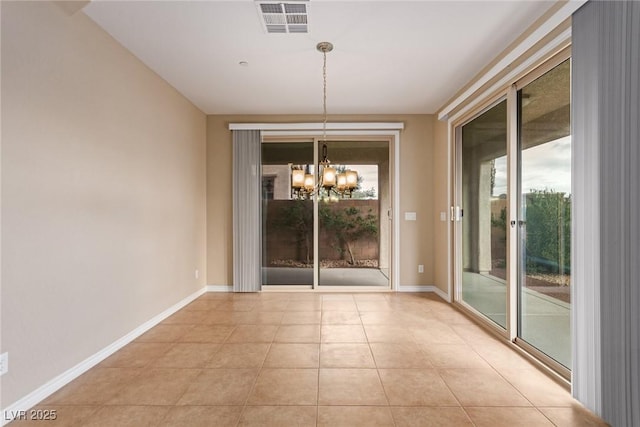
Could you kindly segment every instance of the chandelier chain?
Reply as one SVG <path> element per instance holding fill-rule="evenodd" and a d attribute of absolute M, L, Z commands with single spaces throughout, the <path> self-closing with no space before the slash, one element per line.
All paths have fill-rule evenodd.
<path fill-rule="evenodd" d="M 327 114 L 327 54 L 326 50 L 323 50 L 323 140 L 326 141 Z"/>

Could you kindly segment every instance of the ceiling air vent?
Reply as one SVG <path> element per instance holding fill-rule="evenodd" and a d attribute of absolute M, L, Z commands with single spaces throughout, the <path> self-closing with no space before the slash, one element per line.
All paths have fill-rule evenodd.
<path fill-rule="evenodd" d="M 302 0 L 300 1 L 290 1 L 285 3 L 276 1 L 256 1 L 259 13 L 261 17 L 261 21 L 267 33 L 308 33 L 308 0 Z"/>

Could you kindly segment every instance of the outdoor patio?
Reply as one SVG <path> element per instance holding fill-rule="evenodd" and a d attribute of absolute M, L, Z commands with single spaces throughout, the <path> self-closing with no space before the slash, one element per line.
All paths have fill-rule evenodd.
<path fill-rule="evenodd" d="M 388 269 L 371 268 L 324 268 L 320 270 L 320 284 L 326 286 L 370 286 L 389 287 L 389 273 Z M 311 285 L 313 282 L 313 268 L 270 267 L 263 267 L 263 284 L 276 285 Z"/>
<path fill-rule="evenodd" d="M 571 308 L 570 304 L 525 287 L 523 295 L 521 309 L 524 314 L 522 318 L 522 329 L 519 336 L 525 337 L 527 341 L 567 367 L 571 367 L 571 346 L 569 341 L 571 322 Z M 492 276 L 468 272 L 464 272 L 463 277 L 464 286 L 463 293 L 463 300 L 501 326 L 506 325 L 506 288 L 504 280 Z"/>

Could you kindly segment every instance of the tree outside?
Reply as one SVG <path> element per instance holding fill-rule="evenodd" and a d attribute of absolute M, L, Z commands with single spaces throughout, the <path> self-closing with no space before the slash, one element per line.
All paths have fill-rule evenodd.
<path fill-rule="evenodd" d="M 361 210 L 355 207 L 350 207 L 343 209 L 333 209 L 326 205 L 321 205 L 319 212 L 319 217 L 321 226 L 331 233 L 335 242 L 334 248 L 339 252 L 343 259 L 346 253 L 348 256 L 348 263 L 353 266 L 356 265 L 356 261 L 353 250 L 353 244 L 358 240 L 376 236 L 378 232 L 378 224 L 377 217 L 373 215 L 370 208 L 367 213 L 362 213 Z"/>
<path fill-rule="evenodd" d="M 547 272 L 561 274 L 569 274 L 571 269 L 571 196 L 564 193 L 546 190 L 532 190 L 526 196 L 526 226 L 527 270 L 533 272 Z"/>

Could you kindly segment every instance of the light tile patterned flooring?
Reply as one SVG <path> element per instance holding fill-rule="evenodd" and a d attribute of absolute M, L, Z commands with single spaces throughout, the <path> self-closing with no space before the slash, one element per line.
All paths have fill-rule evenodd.
<path fill-rule="evenodd" d="M 287 293 L 235 294 L 207 293 L 45 400 L 37 409 L 56 409 L 57 422 L 32 421 L 33 425 L 78 426 L 356 426 L 597 426 L 606 425 L 571 398 L 570 394 L 535 368 L 530 363 L 484 331 L 452 307 L 431 294 L 333 294 Z M 13 422 L 12 426 L 29 425 L 29 422 Z"/>

